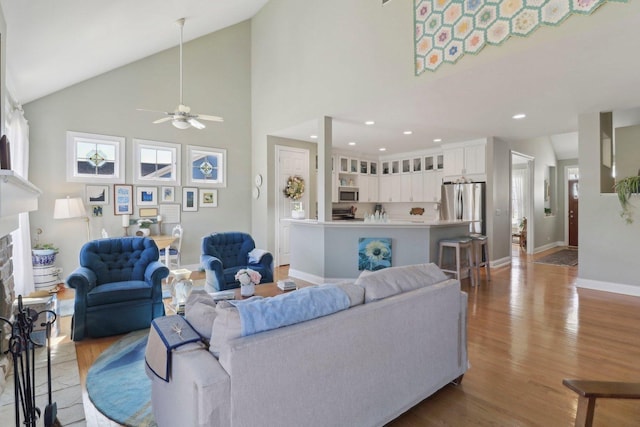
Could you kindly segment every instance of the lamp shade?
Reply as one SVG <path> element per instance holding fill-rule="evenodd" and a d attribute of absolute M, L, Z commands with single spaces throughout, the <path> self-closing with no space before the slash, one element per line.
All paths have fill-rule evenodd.
<path fill-rule="evenodd" d="M 54 209 L 54 219 L 66 219 L 71 218 L 86 217 L 86 213 L 82 199 L 83 198 L 77 197 L 71 198 L 68 196 L 63 199 L 56 199 Z"/>

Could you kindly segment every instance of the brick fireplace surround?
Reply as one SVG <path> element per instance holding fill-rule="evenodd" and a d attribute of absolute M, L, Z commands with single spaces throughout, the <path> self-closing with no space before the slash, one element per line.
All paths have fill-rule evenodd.
<path fill-rule="evenodd" d="M 12 305 L 15 298 L 12 257 L 12 251 L 13 249 L 11 235 L 9 234 L 0 238 L 0 317 L 10 319 L 12 315 Z M 9 325 L 3 322 L 0 331 L 0 392 L 5 388 L 5 380 L 11 365 L 11 358 L 3 354 L 8 349 L 8 341 L 11 334 L 11 329 Z"/>

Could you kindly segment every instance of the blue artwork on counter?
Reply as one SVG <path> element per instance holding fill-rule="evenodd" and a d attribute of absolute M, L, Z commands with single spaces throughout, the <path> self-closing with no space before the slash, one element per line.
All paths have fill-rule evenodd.
<path fill-rule="evenodd" d="M 360 271 L 365 270 L 375 271 L 386 268 L 391 267 L 392 257 L 392 247 L 391 238 L 359 238 L 358 250 L 359 254 L 358 268 Z"/>

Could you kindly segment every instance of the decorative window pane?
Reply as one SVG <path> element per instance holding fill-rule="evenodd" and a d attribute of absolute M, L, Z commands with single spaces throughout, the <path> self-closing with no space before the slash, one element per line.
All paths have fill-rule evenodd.
<path fill-rule="evenodd" d="M 124 183 L 124 148 L 125 138 L 67 131 L 67 181 L 97 183 Z"/>
<path fill-rule="evenodd" d="M 180 159 L 180 145 L 171 143 L 134 139 L 134 181 L 138 184 L 161 184 L 180 185 L 180 173 L 179 169 Z"/>
<path fill-rule="evenodd" d="M 226 150 L 194 146 L 188 146 L 188 166 L 189 170 L 188 181 L 188 185 L 207 185 L 217 187 L 226 187 Z"/>

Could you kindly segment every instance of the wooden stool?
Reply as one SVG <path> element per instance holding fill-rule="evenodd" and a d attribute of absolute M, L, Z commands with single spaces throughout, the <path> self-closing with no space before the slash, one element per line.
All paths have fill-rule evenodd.
<path fill-rule="evenodd" d="M 451 238 L 440 240 L 439 245 L 440 245 L 439 256 L 439 266 L 442 271 L 447 273 L 451 273 L 455 275 L 455 278 L 461 281 L 461 266 L 462 262 L 461 253 L 461 249 L 466 249 L 468 259 L 466 269 L 468 269 L 470 281 L 472 286 L 475 286 L 475 277 L 473 269 L 473 260 L 472 255 L 473 251 L 472 240 L 470 237 L 459 237 L 457 238 Z M 455 249 L 454 253 L 455 257 L 455 270 L 447 269 L 444 268 L 443 261 L 444 249 L 448 247 Z"/>
<path fill-rule="evenodd" d="M 474 263 L 473 265 L 475 274 L 477 274 L 477 278 L 476 283 L 479 284 L 480 282 L 480 269 L 485 266 L 487 281 L 490 281 L 489 251 L 488 248 L 488 240 L 487 236 L 479 234 L 471 234 L 472 243 L 474 256 Z"/>

